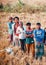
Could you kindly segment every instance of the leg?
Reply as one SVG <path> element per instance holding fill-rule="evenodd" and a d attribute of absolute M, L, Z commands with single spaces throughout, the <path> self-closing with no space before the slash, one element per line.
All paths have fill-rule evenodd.
<path fill-rule="evenodd" d="M 31 62 L 32 64 L 35 56 L 35 44 L 33 43 L 31 44 L 30 45 L 30 50 L 32 54 L 32 57 Z"/>
<path fill-rule="evenodd" d="M 36 59 L 38 59 L 40 50 L 40 47 L 37 43 L 36 47 L 35 54 Z"/>
<path fill-rule="evenodd" d="M 44 54 L 44 45 L 45 44 L 41 43 L 40 51 L 40 55 L 39 56 L 42 61 L 42 57 Z"/>
<path fill-rule="evenodd" d="M 32 56 L 35 57 L 35 44 L 33 43 L 31 44 Z"/>
<path fill-rule="evenodd" d="M 21 40 L 20 38 L 21 48 L 24 52 L 25 48 L 25 44 L 24 41 L 26 40 Z"/>
<path fill-rule="evenodd" d="M 9 41 L 11 44 L 11 34 L 9 34 Z"/>
<path fill-rule="evenodd" d="M 15 40 L 16 42 L 15 36 L 14 34 L 13 39 L 13 41 L 12 45 L 15 46 L 16 45 Z"/>
<path fill-rule="evenodd" d="M 30 49 L 30 45 L 28 44 L 26 44 L 27 54 L 29 54 Z"/>
<path fill-rule="evenodd" d="M 25 46 L 24 39 L 22 45 L 23 43 L 23 51 L 25 51 Z"/>
<path fill-rule="evenodd" d="M 31 44 L 29 44 L 28 49 L 28 53 L 30 53 Z"/>
<path fill-rule="evenodd" d="M 9 35 L 10 41 L 11 43 L 13 40 L 13 34 L 11 34 Z"/>
<path fill-rule="evenodd" d="M 15 42 L 16 44 L 16 46 L 19 46 L 19 39 L 17 37 Z"/>
<path fill-rule="evenodd" d="M 23 49 L 23 42 L 20 38 L 21 48 L 22 51 Z"/>

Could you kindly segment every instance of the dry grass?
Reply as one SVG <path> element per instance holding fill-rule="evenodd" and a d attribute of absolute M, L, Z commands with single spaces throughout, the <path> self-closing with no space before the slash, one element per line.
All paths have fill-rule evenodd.
<path fill-rule="evenodd" d="M 20 50 L 20 48 L 17 47 L 17 48 L 15 47 L 15 48 L 13 47 L 13 50 L 14 50 L 14 55 L 13 54 L 8 54 L 7 52 L 4 51 L 0 53 L 0 65 L 34 65 L 35 64 L 35 65 L 46 65 L 46 57 L 43 57 L 43 59 L 42 62 L 38 60 L 36 60 L 34 59 L 33 63 L 31 62 L 32 59 L 31 59 L 32 57 L 31 57 L 32 55 L 30 55 L 29 56 L 26 53 L 24 53 Z M 15 49 L 17 49 L 15 50 Z M 17 51 L 17 52 L 16 51 Z M 16 52 L 16 53 L 15 52 Z"/>
<path fill-rule="evenodd" d="M 19 16 L 20 20 L 21 20 L 25 23 L 24 24 L 28 21 L 31 21 L 33 26 L 35 27 L 34 23 L 35 25 L 37 21 L 40 21 L 41 22 L 43 27 L 45 27 L 46 25 L 46 24 L 43 23 L 46 21 L 46 13 L 44 12 L 32 14 L 26 13 L 20 13 L 22 14 L 18 13 L 9 13 L 3 12 L 1 13 L 0 14 L 0 19 L 1 17 L 0 22 L 1 22 L 0 25 L 0 31 L 2 32 L 0 38 L 1 36 L 0 43 L 0 50 L 4 49 L 4 48 L 8 47 L 8 46 L 13 49 L 14 54 L 8 54 L 6 51 L 0 52 L 0 65 L 46 65 L 46 56 L 42 58 L 44 59 L 42 61 L 41 63 L 38 59 L 37 61 L 34 59 L 33 63 L 31 63 L 32 57 L 31 53 L 29 56 L 25 53 L 23 53 L 19 47 L 14 47 L 11 45 L 10 47 L 9 44 L 9 42 L 7 38 L 8 36 L 8 32 L 7 23 L 9 16 Z M 46 46 L 45 48 L 45 54 L 46 52 Z"/>
<path fill-rule="evenodd" d="M 8 22 L 8 19 L 10 16 L 13 16 L 14 17 L 14 16 L 18 16 L 20 18 L 20 20 L 22 20 L 24 22 L 25 25 L 27 21 L 30 21 L 32 23 L 32 26 L 33 28 L 36 27 L 36 22 L 38 22 L 38 21 L 41 22 L 43 28 L 46 27 L 46 1 L 45 0 L 43 1 L 43 0 L 23 0 L 23 1 L 25 4 L 19 2 L 19 3 L 17 2 L 17 5 L 15 5 L 11 8 L 11 6 L 9 4 L 6 4 L 6 3 L 10 2 L 9 3 L 12 3 L 15 4 L 15 0 L 11 2 L 11 1 L 9 2 L 9 0 L 6 1 L 6 0 L 1 0 L 1 1 L 3 4 L 6 4 L 6 6 L 4 6 L 4 9 L 1 10 L 4 10 L 5 12 L 0 12 L 0 50 L 5 49 L 6 47 L 9 47 L 13 49 L 14 54 L 9 54 L 6 51 L 0 52 L 0 65 L 46 65 L 46 56 L 44 56 L 42 62 L 39 61 L 38 59 L 37 61 L 34 59 L 33 63 L 31 63 L 31 60 L 32 60 L 32 55 L 31 54 L 29 56 L 26 53 L 23 53 L 19 47 L 14 47 L 12 45 L 9 46 L 9 41 L 8 41 L 8 28 L 7 28 L 7 22 Z M 8 13 L 8 12 L 17 12 L 17 13 Z M 45 46 L 45 55 L 46 55 L 46 46 Z M 20 12 L 23 12 L 20 14 Z M 34 4 L 36 4 L 34 5 Z M 39 5 L 41 5 L 39 6 Z M 16 0 L 17 1 L 17 0 Z M 31 2 L 31 3 L 30 3 Z M 10 7 L 9 6 L 10 6 Z M 7 12 L 7 13 L 6 13 Z M 18 12 L 19 12 L 19 13 Z"/>

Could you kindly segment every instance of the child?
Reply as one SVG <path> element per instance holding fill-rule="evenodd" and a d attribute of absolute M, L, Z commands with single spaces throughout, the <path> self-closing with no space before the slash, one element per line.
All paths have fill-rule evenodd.
<path fill-rule="evenodd" d="M 21 44 L 21 50 L 24 51 L 25 51 L 25 39 L 26 41 L 25 31 L 23 25 L 23 24 L 24 23 L 20 22 L 18 27 L 16 33 L 17 34 L 19 35 L 19 39 Z"/>
<path fill-rule="evenodd" d="M 30 51 L 31 50 L 33 58 L 35 55 L 35 46 L 33 36 L 33 30 L 31 28 L 31 23 L 29 21 L 26 25 L 27 29 L 26 27 L 26 46 L 27 52 L 29 55 Z"/>
<path fill-rule="evenodd" d="M 8 26 L 8 30 L 10 41 L 11 43 L 13 40 L 13 32 L 12 28 L 13 22 L 13 18 L 11 16 L 9 19 Z"/>
<path fill-rule="evenodd" d="M 13 43 L 14 47 L 16 44 L 17 46 L 19 42 L 18 39 L 18 35 L 16 33 L 17 28 L 19 25 L 19 17 L 14 17 L 14 25 L 12 26 L 13 30 Z"/>
<path fill-rule="evenodd" d="M 38 29 L 34 30 L 34 36 L 36 40 L 36 58 L 37 60 L 39 56 L 40 60 L 42 60 L 42 57 L 44 53 L 44 46 L 43 42 L 44 38 L 44 31 L 45 30 L 41 29 L 41 25 L 42 24 L 38 23 L 37 22 L 36 27 Z"/>

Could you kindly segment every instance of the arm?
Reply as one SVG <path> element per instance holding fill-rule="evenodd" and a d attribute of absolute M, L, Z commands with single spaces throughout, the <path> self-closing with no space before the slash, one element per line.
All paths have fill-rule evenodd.
<path fill-rule="evenodd" d="M 34 38 L 36 38 L 35 29 L 33 32 Z"/>
<path fill-rule="evenodd" d="M 30 37 L 30 34 L 26 34 L 26 37 Z"/>
<path fill-rule="evenodd" d="M 34 38 L 38 38 L 36 34 L 36 30 L 34 30 L 33 33 Z"/>
<path fill-rule="evenodd" d="M 41 38 L 43 39 L 44 37 L 44 30 L 42 30 Z"/>
<path fill-rule="evenodd" d="M 34 37 L 33 33 L 33 29 L 32 32 L 32 34 L 30 34 L 30 37 Z"/>

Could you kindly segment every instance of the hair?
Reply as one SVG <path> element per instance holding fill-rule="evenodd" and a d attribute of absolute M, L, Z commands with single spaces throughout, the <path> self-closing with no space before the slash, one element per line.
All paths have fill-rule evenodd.
<path fill-rule="evenodd" d="M 36 25 L 42 25 L 40 23 L 36 23 Z"/>
<path fill-rule="evenodd" d="M 46 28 L 46 27 L 44 28 L 45 30 Z"/>
<path fill-rule="evenodd" d="M 21 23 L 23 26 L 23 22 L 21 21 L 20 20 L 19 25 Z"/>
<path fill-rule="evenodd" d="M 13 18 L 14 17 L 9 17 L 9 20 L 12 20 Z"/>
<path fill-rule="evenodd" d="M 17 17 L 14 17 L 14 21 L 15 19 L 19 20 L 19 17 L 15 16 Z"/>
<path fill-rule="evenodd" d="M 35 30 L 35 27 L 32 29 Z"/>
<path fill-rule="evenodd" d="M 31 26 L 31 23 L 29 22 L 25 24 L 27 25 L 25 26 Z"/>

